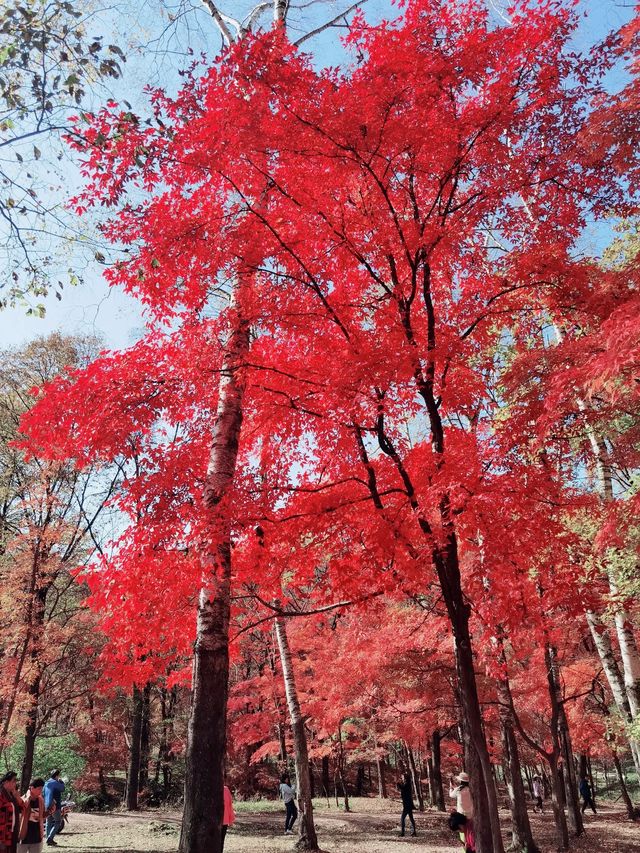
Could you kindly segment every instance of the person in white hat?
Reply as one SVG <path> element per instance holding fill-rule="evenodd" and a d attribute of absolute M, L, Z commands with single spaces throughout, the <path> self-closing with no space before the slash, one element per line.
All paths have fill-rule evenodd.
<path fill-rule="evenodd" d="M 458 776 L 450 780 L 450 785 L 449 796 L 456 800 L 456 811 L 464 815 L 468 818 L 473 818 L 473 804 L 469 787 L 469 775 L 465 772 L 461 772 Z M 454 786 L 454 782 L 459 783 Z"/>

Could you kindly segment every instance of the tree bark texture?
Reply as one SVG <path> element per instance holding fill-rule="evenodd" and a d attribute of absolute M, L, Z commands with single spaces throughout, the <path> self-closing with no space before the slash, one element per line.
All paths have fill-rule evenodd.
<path fill-rule="evenodd" d="M 635 638 L 634 629 L 629 616 L 621 604 L 617 602 L 614 617 L 617 636 L 621 656 L 625 690 L 630 707 L 631 715 L 634 720 L 640 715 L 640 655 Z M 605 440 L 597 435 L 593 428 L 589 426 L 588 431 L 598 476 L 600 496 L 604 502 L 612 502 L 614 495 L 610 456 Z M 610 570 L 608 576 L 611 595 L 615 601 L 618 595 L 617 581 Z M 579 405 L 581 409 L 585 409 L 587 404 L 580 400 Z"/>
<path fill-rule="evenodd" d="M 545 661 L 548 690 L 551 707 L 551 719 L 550 732 L 552 743 L 552 751 L 546 756 L 549 764 L 552 794 L 552 806 L 556 830 L 556 836 L 558 849 L 569 849 L 569 836 L 567 822 L 564 809 L 565 801 L 565 791 L 559 764 L 559 759 L 562 751 L 561 746 L 559 726 L 560 710 L 560 699 L 558 691 L 554 665 L 554 657 L 548 644 L 545 647 Z"/>
<path fill-rule="evenodd" d="M 592 611 L 587 611 L 586 617 L 589 628 L 619 714 L 626 726 L 633 722 L 633 717 L 623 677 L 614 652 L 608 628 L 598 616 Z M 628 740 L 636 772 L 640 778 L 640 745 L 637 740 L 629 735 Z"/>
<path fill-rule="evenodd" d="M 622 768 L 621 763 L 615 751 L 612 751 L 612 759 L 617 775 L 623 801 L 625 804 L 627 814 L 630 820 L 636 820 L 636 811 L 630 797 Z"/>
<path fill-rule="evenodd" d="M 433 796 L 434 804 L 440 812 L 446 811 L 442 774 L 441 759 L 441 746 L 442 736 L 439 730 L 432 732 L 432 767 L 433 789 Z"/>
<path fill-rule="evenodd" d="M 436 560 L 440 582 L 453 631 L 455 642 L 455 653 L 460 697 L 464 723 L 464 735 L 477 758 L 477 773 L 471 772 L 470 786 L 474 804 L 474 825 L 476 829 L 476 839 L 477 853 L 504 853 L 504 849 L 499 820 L 497 797 L 491 764 L 484 731 L 478 695 L 469 625 L 470 608 L 464 599 L 461 587 L 455 535 L 452 531 L 446 560 Z M 486 799 L 487 809 L 476 808 L 476 803 L 480 803 Z"/>
<path fill-rule="evenodd" d="M 378 756 L 376 759 L 376 764 L 378 783 L 378 796 L 382 799 L 387 799 L 387 793 L 385 773 L 385 767 L 384 760 Z"/>
<path fill-rule="evenodd" d="M 150 736 L 150 709 L 151 683 L 146 683 L 143 693 L 143 700 L 141 738 L 140 759 L 139 782 L 138 789 L 141 791 L 148 787 L 149 781 Z"/>
<path fill-rule="evenodd" d="M 132 721 L 127 779 L 126 809 L 130 811 L 138 809 L 138 788 L 140 771 L 143 706 L 144 702 L 143 692 L 134 684 L 132 698 L 133 698 Z"/>
<path fill-rule="evenodd" d="M 506 679 L 499 679 L 497 684 L 500 707 L 501 728 L 503 751 L 505 761 L 504 770 L 509 798 L 512 822 L 512 843 L 509 849 L 516 853 L 538 853 L 538 848 L 533 838 L 528 814 L 527 803 L 522 777 L 520 760 L 517 742 L 515 735 L 511 711 L 512 703 L 509 683 Z"/>
<path fill-rule="evenodd" d="M 556 650 L 553 646 L 548 645 L 546 661 L 549 668 L 549 683 L 553 688 L 556 698 L 556 713 L 559 741 L 564 762 L 564 773 L 565 799 L 568 811 L 569 826 L 573 834 L 579 836 L 585 831 L 579 801 L 573 753 L 568 722 L 565 711 L 562 696 L 559 665 Z"/>
<path fill-rule="evenodd" d="M 405 742 L 405 746 L 409 765 L 413 788 L 418 804 L 418 810 L 422 812 L 425 808 L 424 803 L 424 798 L 420 781 L 420 777 L 416 766 L 415 757 L 411 748 L 408 743 Z"/>
<path fill-rule="evenodd" d="M 306 734 L 298 697 L 292 658 L 284 620 L 278 616 L 275 620 L 275 627 L 281 662 L 294 743 L 299 813 L 298 829 L 299 833 L 298 847 L 309 850 L 318 850 L 318 843 L 313 818 L 313 808 L 311 794 L 310 770 Z"/>
<path fill-rule="evenodd" d="M 181 853 L 222 853 L 223 798 L 229 663 L 229 630 L 231 587 L 231 538 L 230 521 L 226 518 L 223 500 L 232 487 L 236 469 L 242 421 L 242 408 L 244 389 L 242 373 L 250 343 L 250 327 L 237 308 L 241 302 L 238 291 L 243 282 L 241 277 L 236 284 L 230 313 L 231 330 L 220 374 L 218 400 L 205 483 L 204 500 L 210 534 L 203 559 L 203 576 L 198 605 L 193 667 L 191 712 L 187 732 L 185 787 L 185 804 L 179 849 Z"/>

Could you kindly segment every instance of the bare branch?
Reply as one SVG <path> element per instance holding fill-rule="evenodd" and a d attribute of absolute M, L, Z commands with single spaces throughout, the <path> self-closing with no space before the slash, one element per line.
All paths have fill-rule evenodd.
<path fill-rule="evenodd" d="M 339 21 L 344 18 L 346 21 L 346 16 L 360 6 L 364 4 L 367 0 L 358 0 L 358 1 L 326 23 L 306 34 L 293 43 L 296 47 L 298 46 L 307 40 L 317 35 L 335 25 Z"/>

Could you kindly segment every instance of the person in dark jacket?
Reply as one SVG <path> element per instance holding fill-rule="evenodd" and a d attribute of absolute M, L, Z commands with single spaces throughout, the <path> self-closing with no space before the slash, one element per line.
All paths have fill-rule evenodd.
<path fill-rule="evenodd" d="M 582 811 L 583 815 L 587 807 L 590 807 L 593 813 L 596 814 L 596 810 L 591 787 L 587 779 L 583 776 L 580 781 L 579 786 L 579 793 L 583 800 Z"/>
<path fill-rule="evenodd" d="M 416 827 L 413 815 L 414 806 L 412 794 L 412 785 L 410 775 L 405 773 L 402 780 L 397 786 L 400 793 L 403 807 L 401 818 L 401 836 L 405 836 L 405 830 L 406 818 L 409 818 L 412 828 L 411 835 L 416 837 Z"/>
<path fill-rule="evenodd" d="M 65 783 L 59 778 L 60 774 L 60 770 L 52 770 L 50 776 L 44 787 L 44 804 L 47 812 L 46 829 L 46 844 L 49 846 L 57 846 L 57 842 L 54 840 L 55 836 L 60 830 L 62 822 L 62 794 L 65 789 Z"/>
<path fill-rule="evenodd" d="M 17 773 L 10 771 L 0 778 L 0 853 L 16 853 L 20 830 L 22 811 L 22 800 L 18 797 L 17 784 Z"/>

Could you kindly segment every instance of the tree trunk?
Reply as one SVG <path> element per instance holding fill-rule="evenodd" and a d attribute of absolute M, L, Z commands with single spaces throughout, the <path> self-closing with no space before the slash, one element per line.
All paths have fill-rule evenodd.
<path fill-rule="evenodd" d="M 143 713 L 143 692 L 134 684 L 133 692 L 132 728 L 131 732 L 127 778 L 126 808 L 129 811 L 138 809 L 138 787 L 140 771 L 142 719 Z"/>
<path fill-rule="evenodd" d="M 376 765 L 378 781 L 378 796 L 382 799 L 387 799 L 387 793 L 385 773 L 385 766 L 384 759 L 377 757 L 376 760 Z"/>
<path fill-rule="evenodd" d="M 422 812 L 425 810 L 423 793 L 418 772 L 417 771 L 415 759 L 413 752 L 408 744 L 405 741 L 405 746 L 409 763 L 410 771 L 413 787 L 418 803 L 418 809 Z"/>
<path fill-rule="evenodd" d="M 103 767 L 98 767 L 98 777 L 100 794 L 105 802 L 108 796 L 108 791 Z"/>
<path fill-rule="evenodd" d="M 53 581 L 43 583 L 46 567 L 46 557 L 42 552 L 40 542 L 37 538 L 34 548 L 28 589 L 26 590 L 27 600 L 25 623 L 26 629 L 13 676 L 9 698 L 3 708 L 4 721 L 0 738 L 0 755 L 2 755 L 9 740 L 8 735 L 19 694 L 24 668 L 28 657 L 38 672 L 42 631 L 45 621 L 46 597 Z M 37 682 L 38 695 L 40 675 L 31 682 L 32 686 Z M 30 688 L 29 693 L 33 694 Z"/>
<path fill-rule="evenodd" d="M 540 853 L 533 838 L 530 824 L 524 787 L 522 780 L 519 752 L 513 726 L 511 710 L 512 705 L 509 681 L 505 678 L 500 678 L 497 683 L 500 706 L 501 729 L 504 759 L 504 770 L 509 798 L 512 821 L 512 844 L 509 849 L 515 853 Z"/>
<path fill-rule="evenodd" d="M 143 693 L 142 722 L 141 733 L 140 761 L 139 780 L 139 790 L 141 791 L 148 787 L 149 781 L 150 738 L 150 706 L 151 684 L 149 681 L 145 686 Z"/>
<path fill-rule="evenodd" d="M 484 732 L 476 681 L 469 625 L 470 609 L 462 594 L 455 542 L 455 535 L 450 533 L 453 538 L 446 563 L 439 570 L 440 583 L 454 633 L 456 665 L 464 725 L 464 736 L 478 760 L 470 769 L 470 787 L 474 805 L 474 819 L 477 853 L 505 853 L 499 820 L 497 799 L 490 759 Z M 486 809 L 477 806 L 486 800 Z"/>
<path fill-rule="evenodd" d="M 231 590 L 231 538 L 230 523 L 221 504 L 231 488 L 235 474 L 242 421 L 243 384 L 242 373 L 250 343 L 250 325 L 240 314 L 237 306 L 242 303 L 238 290 L 243 282 L 241 277 L 235 286 L 231 315 L 231 333 L 220 373 L 218 403 L 206 476 L 204 499 L 210 534 L 203 565 L 203 584 L 199 593 L 193 666 L 191 711 L 187 734 L 185 785 L 185 803 L 179 849 L 180 853 L 222 853 L 223 797 L 229 662 L 229 629 Z"/>
<path fill-rule="evenodd" d="M 633 720 L 640 716 L 640 655 L 635 638 L 633 627 L 626 611 L 620 607 L 616 609 L 614 618 L 623 667 L 625 689 Z M 610 578 L 610 587 L 613 596 L 617 595 L 618 591 L 614 583 Z"/>
<path fill-rule="evenodd" d="M 548 691 L 551 707 L 551 717 L 550 734 L 552 742 L 552 751 L 546 755 L 550 770 L 551 782 L 552 807 L 555 820 L 557 845 L 559 849 L 569 849 L 569 835 L 564 808 L 565 802 L 565 790 L 558 762 L 561 754 L 561 747 L 559 723 L 561 706 L 555 666 L 555 657 L 548 642 L 545 646 L 545 661 Z"/>
<path fill-rule="evenodd" d="M 275 629 L 280 655 L 287 701 L 293 734 L 299 811 L 299 837 L 296 847 L 308 850 L 318 850 L 318 843 L 314 824 L 309 771 L 309 761 L 306 734 L 295 682 L 295 674 L 284 620 L 280 617 L 275 618 Z"/>
<path fill-rule="evenodd" d="M 32 777 L 37 729 L 38 725 L 38 713 L 41 685 L 41 675 L 39 658 L 39 649 L 41 644 L 39 643 L 37 648 L 33 648 L 31 654 L 31 665 L 33 669 L 33 674 L 27 690 L 29 698 L 29 705 L 24 734 L 24 754 L 21 772 L 20 790 L 27 791 Z M 37 617 L 44 623 L 44 599 L 42 599 L 37 609 Z"/>
<path fill-rule="evenodd" d="M 629 700 L 622 675 L 612 647 L 609 631 L 600 618 L 592 611 L 586 611 L 586 619 L 600 660 L 613 696 L 616 707 L 626 727 L 633 722 L 633 718 Z M 629 744 L 636 772 L 640 778 L 640 746 L 637 740 L 628 735 Z"/>
<path fill-rule="evenodd" d="M 24 754 L 21 773 L 20 791 L 27 791 L 32 776 L 34 759 L 36 735 L 36 720 L 30 715 L 29 719 L 25 727 L 24 746 Z"/>
<path fill-rule="evenodd" d="M 348 792 L 345 777 L 345 758 L 342 739 L 341 728 L 341 724 L 338 727 L 338 756 L 336 764 L 336 774 L 342 789 L 344 801 L 344 808 L 346 812 L 350 812 L 350 808 Z M 336 787 L 336 802 L 337 800 L 337 785 Z"/>
<path fill-rule="evenodd" d="M 324 794 L 324 796 L 328 799 L 330 795 L 330 778 L 329 757 L 325 755 L 322 757 L 321 770 L 321 782 Z"/>
<path fill-rule="evenodd" d="M 432 733 L 432 755 L 434 804 L 440 812 L 446 812 L 445 798 L 443 785 L 441 761 L 441 745 L 442 737 L 440 732 L 437 730 Z"/>
<path fill-rule="evenodd" d="M 630 820 L 636 820 L 636 813 L 633 804 L 629 795 L 620 761 L 616 753 L 612 749 L 612 758 L 618 779 L 621 791 L 621 795 L 624 802 L 627 813 Z"/>
<path fill-rule="evenodd" d="M 563 805 L 564 795 L 564 789 L 558 766 L 559 749 L 554 749 L 554 753 L 549 762 L 551 781 L 551 791 L 552 807 L 554 818 L 556 833 L 556 845 L 558 849 L 565 850 L 569 850 L 569 836 L 566 818 Z"/>
<path fill-rule="evenodd" d="M 548 646 L 548 660 L 550 667 L 550 675 L 557 701 L 557 715 L 559 739 L 564 761 L 564 781 L 568 811 L 569 824 L 571 831 L 578 838 L 584 831 L 584 827 L 578 794 L 578 786 L 576 780 L 575 767 L 569 727 L 562 699 L 559 668 L 555 647 Z"/>
<path fill-rule="evenodd" d="M 436 536 L 426 514 L 422 512 L 415 491 L 410 497 L 420 528 L 429 547 L 454 637 L 457 675 L 465 733 L 477 755 L 479 772 L 471 777 L 471 795 L 479 803 L 486 798 L 487 810 L 474 811 L 477 853 L 504 853 L 499 818 L 496 792 L 484 730 L 475 674 L 473 654 L 469 628 L 470 608 L 462 590 L 456 529 L 449 494 L 443 491 L 437 505 L 439 530 Z M 436 389 L 437 317 L 431 291 L 431 270 L 426 252 L 420 259 L 421 292 L 426 319 L 426 353 L 419 352 L 412 324 L 411 301 L 399 300 L 397 304 L 406 341 L 414 352 L 413 374 L 417 392 L 422 400 L 429 427 L 432 452 L 435 466 L 439 468 L 446 463 L 445 442 L 445 431 Z M 382 452 L 389 452 L 389 444 L 381 428 L 378 439 Z M 407 471 L 403 469 L 401 475 L 404 482 L 413 488 Z"/>
<path fill-rule="evenodd" d="M 174 685 L 170 692 L 164 687 L 161 692 L 162 733 L 158 756 L 159 769 L 162 773 L 163 798 L 167 799 L 172 779 L 172 768 L 173 754 L 170 747 L 173 737 L 174 730 L 173 723 L 173 717 L 177 700 L 177 689 Z"/>
<path fill-rule="evenodd" d="M 633 627 L 624 608 L 617 601 L 614 617 L 617 635 L 621 656 L 625 689 L 632 717 L 634 721 L 640 714 L 640 654 L 635 639 Z M 600 496 L 605 503 L 611 502 L 614 497 L 610 456 L 605 440 L 594 431 L 593 427 L 589 427 L 588 432 L 598 475 Z M 609 570 L 608 575 L 611 596 L 615 600 L 618 595 L 618 589 L 613 573 Z M 578 404 L 582 410 L 587 409 L 587 404 L 579 399 Z"/>

